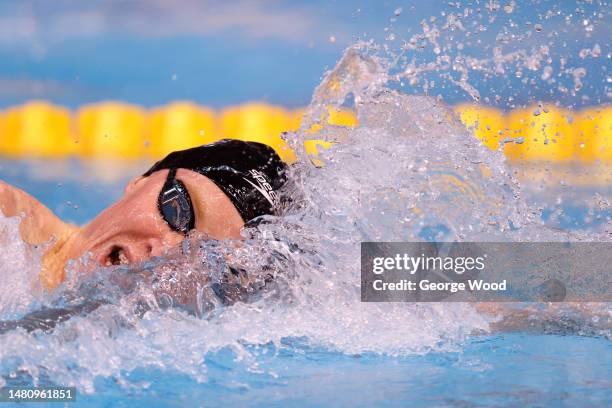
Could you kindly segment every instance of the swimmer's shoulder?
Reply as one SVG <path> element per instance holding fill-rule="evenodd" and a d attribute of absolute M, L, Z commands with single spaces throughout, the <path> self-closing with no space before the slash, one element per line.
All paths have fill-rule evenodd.
<path fill-rule="evenodd" d="M 78 228 L 59 219 L 54 213 L 35 198 L 24 191 L 0 180 L 0 209 L 5 217 L 21 217 L 19 228 L 20 235 L 23 241 L 31 245 L 39 245 L 51 243 L 44 256 L 40 277 L 43 284 L 47 289 L 52 289 L 58 286 L 64 279 L 64 266 L 69 248 L 69 244 L 78 234 Z"/>
<path fill-rule="evenodd" d="M 24 191 L 5 182 L 0 180 L 0 209 L 6 217 L 21 217 L 20 230 L 21 238 L 26 242 L 30 244 L 37 245 L 44 243 L 54 238 L 64 237 L 72 233 L 76 227 L 66 223 L 61 220 L 49 209 L 32 196 Z"/>

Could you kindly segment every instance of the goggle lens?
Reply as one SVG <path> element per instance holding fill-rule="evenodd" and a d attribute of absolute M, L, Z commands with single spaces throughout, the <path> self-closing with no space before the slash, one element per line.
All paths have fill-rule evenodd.
<path fill-rule="evenodd" d="M 191 200 L 187 189 L 183 183 L 176 179 L 176 169 L 170 169 L 168 176 L 158 198 L 158 207 L 163 218 L 173 230 L 186 235 L 191 230 L 195 228 L 195 217 Z"/>

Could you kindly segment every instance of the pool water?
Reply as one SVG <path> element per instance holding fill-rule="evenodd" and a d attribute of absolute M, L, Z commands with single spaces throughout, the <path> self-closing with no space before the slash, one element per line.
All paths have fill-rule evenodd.
<path fill-rule="evenodd" d="M 130 375 L 133 381 L 147 383 L 147 388 L 133 390 L 127 394 L 111 380 L 100 380 L 98 395 L 79 399 L 93 406 L 105 405 L 113 395 L 124 399 L 116 406 L 186 406 L 198 400 L 202 406 L 423 406 L 604 406 L 610 403 L 610 375 L 612 368 L 610 341 L 601 338 L 514 333 L 494 336 L 476 336 L 468 340 L 456 352 L 444 352 L 404 357 L 393 357 L 369 354 L 349 355 L 319 348 L 312 348 L 298 339 L 286 339 L 279 348 L 263 344 L 256 351 L 258 370 L 250 370 L 235 361 L 235 356 L 227 349 L 207 356 L 206 361 L 210 368 L 208 383 L 199 384 L 179 374 L 156 371 L 139 370 Z"/>
<path fill-rule="evenodd" d="M 233 345 L 216 348 L 193 358 L 202 360 L 191 363 L 206 368 L 204 377 L 199 378 L 175 368 L 148 364 L 146 353 L 140 356 L 143 364 L 118 369 L 122 376 L 97 374 L 88 385 L 79 390 L 78 405 L 95 407 L 110 406 L 192 406 L 197 401 L 199 406 L 515 406 L 608 406 L 612 401 L 612 353 L 609 332 L 584 333 L 577 329 L 557 329 L 553 333 L 519 332 L 475 335 L 448 340 L 438 339 L 443 346 L 437 350 L 435 344 L 412 353 L 397 355 L 374 352 L 348 352 L 311 343 L 306 337 L 284 337 L 272 343 L 252 344 L 244 342 L 245 350 L 237 351 Z M 120 196 L 123 184 L 147 163 L 124 163 L 119 177 L 104 182 L 97 175 L 105 166 L 78 162 L 36 161 L 5 161 L 1 163 L 2 179 L 31 192 L 44 203 L 71 222 L 82 224 Z M 32 377 L 26 372 L 14 374 L 10 360 L 19 356 L 4 356 L 2 375 L 8 385 L 32 384 Z M 584 228 L 580 219 L 591 211 L 583 204 L 572 205 L 574 212 L 566 216 Z M 37 380 L 42 385 L 65 384 L 53 378 L 53 367 L 48 367 L 52 373 L 39 372 Z M 168 343 L 189 341 L 190 332 L 182 330 L 175 333 L 166 333 Z M 56 167 L 62 183 L 47 177 Z M 547 195 L 534 195 L 533 201 L 546 201 Z M 164 324 L 158 330 L 169 330 Z M 177 341 L 174 336 L 187 338 Z M 80 174 L 72 179 L 69 174 Z"/>
<path fill-rule="evenodd" d="M 330 100 L 342 105 L 351 93 L 361 125 L 354 129 L 329 127 L 317 137 L 338 143 L 318 157 L 324 167 L 313 166 L 301 145 L 308 136 L 303 130 L 286 136 L 301 160 L 289 171 L 295 204 L 284 217 L 273 217 L 250 230 L 235 258 L 249 271 L 261 270 L 261 258 L 278 253 L 284 261 L 271 264 L 275 279 L 272 289 L 259 298 L 225 307 L 190 310 L 164 305 L 156 295 L 156 287 L 138 280 L 135 291 L 123 295 L 108 277 L 123 271 L 121 267 L 99 268 L 94 288 L 73 269 L 66 288 L 88 289 L 83 296 L 101 296 L 109 302 L 91 313 L 63 322 L 50 333 L 14 330 L 0 335 L 0 385 L 31 384 L 73 385 L 79 389 L 78 401 L 85 406 L 526 406 L 608 406 L 612 403 L 609 305 L 597 305 L 600 314 L 573 316 L 570 307 L 545 316 L 534 311 L 532 331 L 493 332 L 494 317 L 482 315 L 467 303 L 364 303 L 359 301 L 360 241 L 405 241 L 429 239 L 475 241 L 610 241 L 610 187 L 594 186 L 559 191 L 554 188 L 530 191 L 508 166 L 501 153 L 488 150 L 454 119 L 446 106 L 433 98 L 404 95 L 380 86 L 385 73 L 375 58 L 350 50 L 317 90 L 305 118 L 305 129 L 318 118 Z M 69 222 L 84 223 L 117 198 L 128 179 L 147 169 L 147 163 L 24 161 L 1 161 L 0 178 L 29 191 Z M 0 256 L 5 270 L 0 279 L 0 319 L 15 318 L 48 303 L 69 302 L 71 298 L 31 292 L 41 254 L 20 245 L 14 220 L 0 219 L 5 246 Z M 162 282 L 204 272 L 214 278 L 221 268 L 217 261 L 234 248 L 229 244 L 198 240 L 196 235 L 180 248 L 141 267 L 157 274 Z M 331 77 L 344 79 L 340 88 L 325 85 Z"/>

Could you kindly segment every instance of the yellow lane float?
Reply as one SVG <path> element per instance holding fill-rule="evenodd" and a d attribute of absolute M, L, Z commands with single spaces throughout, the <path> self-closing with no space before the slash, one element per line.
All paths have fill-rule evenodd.
<path fill-rule="evenodd" d="M 89 157 L 138 158 L 143 156 L 145 152 L 146 119 L 145 110 L 139 107 L 121 103 L 109 102 L 84 107 L 78 111 L 77 127 L 82 155 Z"/>
<path fill-rule="evenodd" d="M 505 154 L 511 161 L 554 161 L 559 162 L 568 161 L 575 158 L 578 145 L 576 136 L 573 127 L 574 118 L 569 111 L 550 106 L 543 107 L 533 106 L 526 109 L 518 109 L 510 113 L 508 117 L 507 125 L 510 130 L 508 135 L 513 139 L 522 140 L 522 143 L 506 143 L 505 148 Z"/>
<path fill-rule="evenodd" d="M 350 128 L 358 127 L 358 120 L 355 112 L 347 109 L 338 109 L 332 106 L 327 106 L 327 118 L 325 118 L 323 114 L 319 119 L 319 123 L 316 123 L 306 130 L 306 134 L 315 135 L 324 129 L 324 124 L 328 124 L 334 126 L 340 126 Z M 311 162 L 319 168 L 325 164 L 317 157 L 320 151 L 319 148 L 328 149 L 334 144 L 331 142 L 319 139 L 311 139 L 304 142 L 304 146 L 307 153 L 310 157 Z M 302 109 L 301 113 L 303 117 L 304 112 Z"/>
<path fill-rule="evenodd" d="M 252 103 L 225 109 L 221 112 L 220 123 L 221 127 L 220 132 L 223 137 L 247 141 L 255 141 L 266 144 L 272 147 L 285 162 L 292 162 L 296 160 L 295 154 L 290 148 L 287 142 L 281 138 L 281 133 L 288 130 L 291 125 L 290 114 L 283 108 L 260 103 Z"/>
<path fill-rule="evenodd" d="M 324 128 L 324 123 L 326 123 L 335 126 L 342 126 L 351 128 L 358 126 L 358 120 L 356 115 L 353 111 L 346 109 L 338 109 L 332 106 L 327 106 L 327 118 L 322 114 L 319 119 L 319 123 L 316 123 L 306 130 L 306 134 L 314 134 L 320 131 Z"/>
<path fill-rule="evenodd" d="M 581 160 L 589 162 L 594 161 L 605 161 L 612 162 L 612 106 L 607 107 L 586 109 L 579 114 L 576 121 L 578 132 L 578 139 L 580 143 L 580 148 L 578 151 L 578 156 Z"/>
<path fill-rule="evenodd" d="M 296 109 L 290 112 L 289 111 L 289 116 L 287 125 L 288 127 L 287 131 L 298 131 L 301 125 L 303 116 L 305 112 L 305 109 Z"/>
<path fill-rule="evenodd" d="M 172 151 L 186 149 L 191 147 L 213 142 L 219 139 L 216 127 L 215 113 L 212 109 L 204 108 L 189 102 L 178 102 L 167 106 L 154 109 L 150 114 L 149 154 L 156 158 L 162 157 Z"/>
<path fill-rule="evenodd" d="M 4 113 L 4 117 L 0 124 L 0 151 L 8 156 L 62 157 L 78 153 L 78 145 L 71 128 L 72 121 L 70 111 L 64 108 L 51 105 L 45 102 L 34 101 L 21 106 L 9 109 Z"/>
<path fill-rule="evenodd" d="M 458 114 L 461 121 L 468 129 L 472 130 L 475 136 L 487 147 L 492 150 L 498 150 L 500 142 L 506 135 L 505 118 L 502 112 L 498 110 L 479 105 L 471 104 L 462 104 L 455 107 L 454 111 Z"/>
<path fill-rule="evenodd" d="M 4 112 L 0 110 L 0 151 L 5 153 L 6 155 L 7 146 L 4 146 L 10 142 L 10 140 L 8 136 L 8 132 L 6 132 L 4 127 L 5 125 L 5 112 Z M 3 135 L 7 135 L 6 137 Z"/>
<path fill-rule="evenodd" d="M 147 111 L 141 107 L 115 102 L 100 103 L 83 107 L 73 115 L 68 109 L 37 101 L 0 112 L 0 154 L 11 157 L 57 157 L 72 156 L 125 158 L 160 157 L 171 151 L 214 141 L 223 138 L 258 141 L 270 145 L 288 162 L 296 161 L 296 155 L 281 136 L 282 132 L 298 130 L 302 121 L 303 109 L 290 111 L 280 107 L 262 103 L 252 103 L 226 108 L 220 112 L 188 102 L 179 102 Z M 498 149 L 502 140 L 517 139 L 522 143 L 504 143 L 504 152 L 511 161 L 550 161 L 561 162 L 576 161 L 587 163 L 598 161 L 612 162 L 612 106 L 590 108 L 580 112 L 571 112 L 549 105 L 514 110 L 506 114 L 497 109 L 473 104 L 463 104 L 455 107 L 455 111 L 464 125 L 489 149 Z M 314 159 L 321 150 L 333 145 L 323 137 L 324 125 L 328 124 L 350 128 L 359 125 L 355 113 L 349 110 L 328 107 L 328 115 L 305 131 L 312 139 L 305 142 L 306 150 Z"/>

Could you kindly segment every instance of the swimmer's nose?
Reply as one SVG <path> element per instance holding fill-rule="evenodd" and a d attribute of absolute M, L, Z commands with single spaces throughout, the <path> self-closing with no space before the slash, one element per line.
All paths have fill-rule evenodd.
<path fill-rule="evenodd" d="M 160 256 L 164 254 L 168 250 L 169 246 L 165 244 L 163 240 L 158 238 L 152 238 L 148 240 L 146 245 L 147 257 Z"/>
<path fill-rule="evenodd" d="M 107 266 L 129 264 L 142 261 L 154 256 L 163 255 L 165 248 L 161 240 L 152 239 L 150 240 L 146 240 L 131 242 L 114 243 L 108 246 L 100 262 L 103 266 Z"/>
<path fill-rule="evenodd" d="M 98 259 L 101 266 L 107 266 L 137 263 L 145 260 L 151 257 L 162 256 L 171 248 L 179 245 L 183 238 L 178 233 L 176 239 L 174 236 L 158 237 L 151 237 L 136 239 L 120 239 L 109 242 L 104 246 Z"/>
<path fill-rule="evenodd" d="M 105 251 L 102 257 L 99 261 L 101 265 L 105 266 L 120 265 L 132 263 L 133 261 L 132 255 L 127 247 L 123 245 L 113 244 Z"/>

